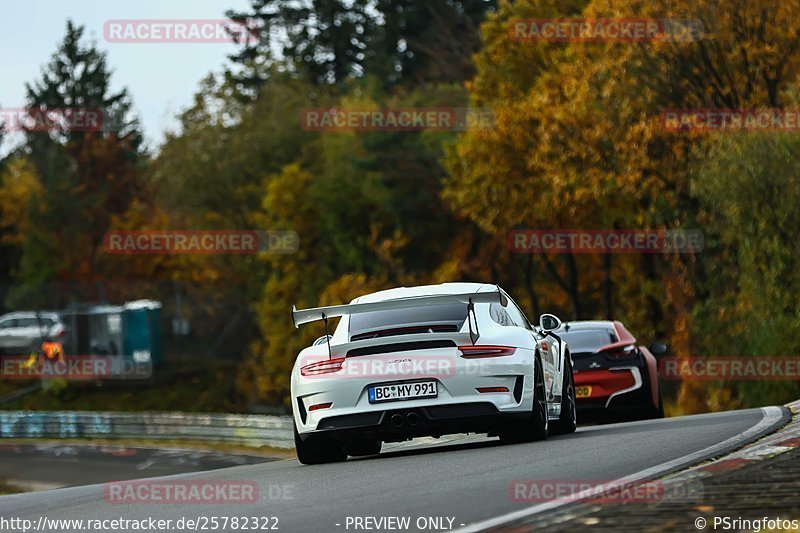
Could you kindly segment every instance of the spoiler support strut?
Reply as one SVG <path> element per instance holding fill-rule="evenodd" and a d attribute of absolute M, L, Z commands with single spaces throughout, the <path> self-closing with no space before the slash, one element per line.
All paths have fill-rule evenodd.
<path fill-rule="evenodd" d="M 327 315 L 323 312 L 322 314 L 322 318 L 324 322 L 326 338 L 327 347 L 328 347 L 329 356 L 329 360 L 332 360 L 332 354 L 330 340 L 331 337 L 329 333 L 328 324 L 328 319 Z"/>
<path fill-rule="evenodd" d="M 479 332 L 478 328 L 477 319 L 475 312 L 474 302 L 472 298 L 469 298 L 469 302 L 467 306 L 467 318 L 469 330 L 470 338 L 474 346 L 479 336 Z M 473 334 L 473 318 L 475 323 L 475 331 Z"/>

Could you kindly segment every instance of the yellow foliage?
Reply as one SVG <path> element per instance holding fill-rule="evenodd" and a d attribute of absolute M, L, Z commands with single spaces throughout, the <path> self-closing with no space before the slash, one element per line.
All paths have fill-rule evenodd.
<path fill-rule="evenodd" d="M 25 158 L 12 158 L 8 166 L 0 176 L 0 227 L 11 231 L 3 233 L 3 243 L 11 245 L 20 246 L 24 243 L 25 237 L 36 225 L 35 216 L 32 211 L 32 202 L 43 202 L 43 188 L 32 165 Z M 41 210 L 45 206 L 39 206 Z"/>

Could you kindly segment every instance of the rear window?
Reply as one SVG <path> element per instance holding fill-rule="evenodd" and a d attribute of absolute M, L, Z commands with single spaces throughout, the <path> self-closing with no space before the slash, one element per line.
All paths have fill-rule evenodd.
<path fill-rule="evenodd" d="M 616 333 L 613 329 L 601 328 L 596 329 L 582 330 L 575 330 L 564 332 L 558 332 L 558 335 L 567 343 L 572 354 L 589 352 L 590 353 L 596 352 L 599 348 L 618 341 Z"/>
<path fill-rule="evenodd" d="M 451 326 L 456 330 L 460 329 L 467 317 L 467 306 L 463 304 L 446 304 L 396 310 L 380 311 L 351 315 L 349 325 L 351 334 L 409 327 L 442 325 Z"/>

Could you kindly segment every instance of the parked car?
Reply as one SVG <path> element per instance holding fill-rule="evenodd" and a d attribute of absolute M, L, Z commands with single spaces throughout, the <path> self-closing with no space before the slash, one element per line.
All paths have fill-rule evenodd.
<path fill-rule="evenodd" d="M 660 377 L 656 356 L 666 353 L 668 347 L 662 343 L 653 343 L 649 348 L 637 344 L 637 340 L 620 321 L 573 321 L 564 323 L 554 333 L 565 341 L 572 357 L 578 410 L 580 420 L 611 421 L 654 418 L 662 418 L 664 414 Z"/>
<path fill-rule="evenodd" d="M 54 312 L 17 311 L 0 316 L 0 354 L 28 354 L 40 351 L 42 342 L 63 342 L 67 335 L 67 328 L 58 314 Z"/>

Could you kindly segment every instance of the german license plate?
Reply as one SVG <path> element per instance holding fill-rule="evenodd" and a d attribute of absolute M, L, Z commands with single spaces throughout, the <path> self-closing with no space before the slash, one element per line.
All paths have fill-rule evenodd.
<path fill-rule="evenodd" d="M 575 391 L 576 395 L 576 398 L 586 398 L 591 396 L 592 387 L 590 386 L 578 386 L 580 387 L 576 387 Z"/>
<path fill-rule="evenodd" d="M 436 397 L 438 393 L 436 381 L 423 381 L 419 382 L 398 383 L 386 385 L 372 386 L 368 388 L 369 403 L 378 403 L 387 401 L 408 400 L 420 398 Z"/>

